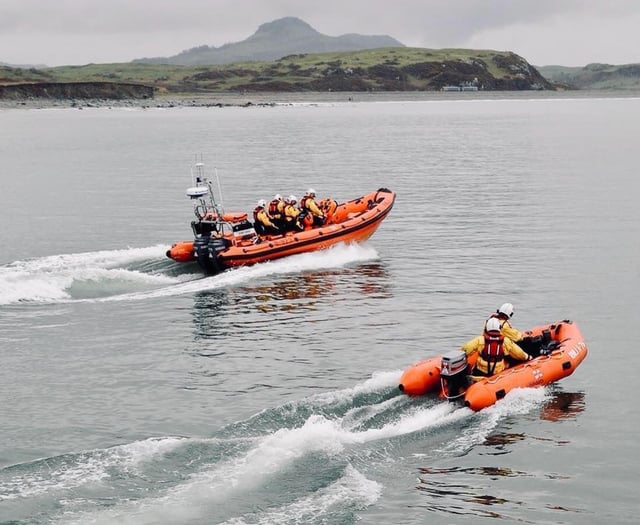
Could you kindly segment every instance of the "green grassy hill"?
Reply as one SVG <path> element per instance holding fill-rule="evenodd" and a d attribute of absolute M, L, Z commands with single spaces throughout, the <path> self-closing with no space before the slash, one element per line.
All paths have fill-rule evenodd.
<path fill-rule="evenodd" d="M 640 64 L 614 65 L 593 63 L 583 67 L 545 66 L 539 68 L 540 72 L 551 81 L 576 89 L 617 90 L 640 90 Z"/>
<path fill-rule="evenodd" d="M 487 50 L 400 48 L 395 47 L 358 51 L 292 55 L 273 61 L 201 66 L 183 66 L 139 63 L 95 64 L 24 70 L 0 67 L 0 83 L 35 82 L 101 82 L 138 83 L 154 87 L 156 94 L 173 94 L 237 92 L 362 91 L 437 91 L 448 85 L 474 85 L 483 90 L 555 89 L 539 72 L 524 59 L 512 53 Z"/>

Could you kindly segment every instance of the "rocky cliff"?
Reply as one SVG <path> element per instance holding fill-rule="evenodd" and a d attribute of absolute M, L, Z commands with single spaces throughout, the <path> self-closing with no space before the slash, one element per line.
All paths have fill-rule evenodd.
<path fill-rule="evenodd" d="M 154 97 L 154 87 L 131 83 L 105 82 L 36 82 L 34 83 L 23 83 L 0 85 L 0 99 L 19 100 L 33 98 L 58 99 L 103 99 L 112 100 L 135 99 L 149 99 Z"/>

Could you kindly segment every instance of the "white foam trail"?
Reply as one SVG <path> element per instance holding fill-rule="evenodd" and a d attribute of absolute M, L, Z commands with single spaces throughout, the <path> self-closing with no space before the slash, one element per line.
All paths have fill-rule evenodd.
<path fill-rule="evenodd" d="M 0 501 L 7 500 L 33 497 L 59 491 L 68 491 L 83 486 L 90 485 L 110 476 L 109 471 L 115 467 L 125 471 L 135 471 L 140 464 L 151 460 L 156 456 L 165 454 L 181 445 L 185 439 L 169 437 L 160 439 L 152 438 L 103 450 L 86 452 L 62 461 L 53 466 L 46 462 L 42 462 L 40 467 L 35 472 L 31 470 L 26 474 L 4 480 L 0 486 Z"/>
<path fill-rule="evenodd" d="M 173 285 L 190 276 L 175 278 L 160 274 L 151 274 L 122 268 L 122 266 L 142 261 L 164 258 L 166 246 L 158 245 L 151 247 L 57 255 L 15 262 L 0 267 L 0 304 L 12 304 L 24 302 L 57 302 L 74 300 L 74 295 L 99 295 L 129 292 L 134 289 Z"/>
<path fill-rule="evenodd" d="M 329 249 L 296 255 L 277 260 L 231 270 L 222 273 L 211 277 L 184 282 L 168 287 L 143 292 L 139 292 L 98 299 L 100 301 L 138 300 L 187 294 L 230 287 L 244 284 L 264 277 L 309 271 L 343 267 L 349 264 L 377 259 L 379 254 L 371 247 L 360 244 L 338 244 Z"/>
<path fill-rule="evenodd" d="M 386 371 L 374 372 L 370 378 L 359 384 L 353 387 L 340 390 L 316 394 L 299 401 L 295 401 L 291 402 L 291 406 L 300 405 L 322 407 L 331 406 L 336 407 L 342 405 L 350 405 L 356 396 L 365 394 L 374 393 L 386 390 L 390 388 L 397 388 L 402 372 L 400 369 L 396 371 Z M 255 414 L 250 420 L 262 417 L 266 413 L 272 409 L 264 409 Z M 395 400 L 401 402 L 407 398 L 399 396 L 390 400 L 393 404 Z M 360 408 L 364 410 L 368 409 L 373 410 L 372 405 L 368 405 Z M 349 412 L 353 414 L 360 409 L 356 408 Z M 380 404 L 376 407 L 381 410 Z"/>
<path fill-rule="evenodd" d="M 483 442 L 504 418 L 516 415 L 525 414 L 543 403 L 549 398 L 548 388 L 537 387 L 539 388 L 517 388 L 508 393 L 504 398 L 493 405 L 484 409 L 478 413 L 479 417 L 478 424 L 463 429 L 458 437 L 446 445 L 442 452 L 447 454 L 451 452 L 463 452 L 478 444 Z"/>
<path fill-rule="evenodd" d="M 382 492 L 381 484 L 368 479 L 349 464 L 345 470 L 344 476 L 325 488 L 321 489 L 315 493 L 288 505 L 256 515 L 254 514 L 245 518 L 233 518 L 222 523 L 225 525 L 247 525 L 248 523 L 264 525 L 284 525 L 288 524 L 297 525 L 328 514 L 334 508 L 339 508 L 348 505 L 355 505 L 362 508 L 372 505 L 378 500 Z"/>
<path fill-rule="evenodd" d="M 465 431 L 455 441 L 455 450 L 466 444 L 476 445 L 505 417 L 529 411 L 547 397 L 543 389 L 522 389 L 511 392 L 504 400 L 478 414 L 454 404 L 443 402 L 425 408 L 418 405 L 408 412 L 400 413 L 397 419 L 382 426 L 354 432 L 352 410 L 341 418 L 330 419 L 318 414 L 311 415 L 301 427 L 283 428 L 265 436 L 253 438 L 251 448 L 241 455 L 207 466 L 162 496 L 124 504 L 114 508 L 83 516 L 73 523 L 84 523 L 89 518 L 92 523 L 150 524 L 160 522 L 179 523 L 201 518 L 206 515 L 207 507 L 238 497 L 268 483 L 270 478 L 280 474 L 300 459 L 312 454 L 323 454 L 330 457 L 344 457 L 345 448 L 397 437 L 449 425 L 467 418 L 474 418 L 481 423 Z M 295 515 L 301 517 L 310 512 L 326 512 L 334 503 L 347 500 L 358 500 L 370 505 L 379 496 L 379 487 L 358 474 L 352 473 L 357 487 L 344 488 L 344 478 L 335 483 L 323 493 L 316 493 L 287 506 L 260 515 L 240 517 L 229 520 L 227 524 L 242 524 L 246 520 L 265 524 L 279 523 L 283 515 Z M 353 389 L 343 391 L 330 401 L 341 400 L 353 395 L 391 384 L 395 386 L 399 374 L 392 372 L 379 374 Z M 408 398 L 398 396 L 379 403 L 380 407 L 369 407 L 375 413 L 391 408 Z M 318 395 L 311 402 L 318 402 Z"/>
<path fill-rule="evenodd" d="M 342 427 L 340 420 L 330 420 L 320 415 L 311 415 L 301 427 L 289 429 L 284 428 L 256 440 L 256 445 L 243 456 L 215 465 L 210 469 L 195 475 L 189 483 L 176 488 L 168 497 L 175 502 L 197 502 L 202 498 L 212 501 L 222 501 L 233 493 L 248 491 L 261 484 L 268 478 L 281 471 L 296 460 L 308 454 L 320 452 L 332 456 L 341 455 L 346 445 L 360 444 L 385 438 L 391 438 L 442 425 L 467 417 L 473 413 L 469 408 L 457 409 L 449 403 L 441 403 L 432 408 L 420 409 L 402 416 L 399 421 L 388 424 L 379 429 L 371 429 L 360 432 L 353 432 Z"/>
<path fill-rule="evenodd" d="M 163 522 L 179 523 L 201 518 L 201 513 L 206 512 L 206 505 L 215 505 L 264 485 L 273 476 L 282 472 L 296 461 L 310 454 L 319 453 L 334 457 L 344 454 L 345 447 L 404 435 L 423 430 L 449 424 L 471 415 L 472 410 L 464 408 L 460 409 L 449 403 L 440 403 L 433 407 L 424 409 L 418 408 L 381 428 L 355 432 L 343 426 L 350 426 L 350 418 L 330 420 L 320 415 L 311 415 L 302 426 L 293 428 L 282 428 L 266 436 L 255 438 L 252 448 L 242 455 L 208 466 L 185 482 L 170 490 L 163 496 L 126 504 L 76 519 L 73 523 L 109 524 L 113 523 L 142 525 Z M 299 511 L 314 506 L 325 508 L 333 496 L 318 500 L 308 499 L 302 502 Z M 370 388 L 381 381 L 387 384 L 393 375 L 394 385 L 398 375 L 382 374 L 356 389 Z M 365 483 L 367 488 L 363 491 L 374 501 L 378 493 L 375 487 Z M 396 400 L 390 400 L 382 403 L 390 407 Z M 267 514 L 264 523 L 271 523 Z M 405 399 L 402 395 L 396 399 Z"/>
<path fill-rule="evenodd" d="M 122 266 L 142 261 L 155 260 L 165 260 L 166 245 L 158 245 L 152 247 L 58 255 L 11 263 L 0 267 L 0 305 L 30 302 L 109 301 L 130 301 L 187 294 L 239 285 L 267 276 L 342 267 L 351 263 L 375 259 L 379 256 L 373 248 L 358 244 L 345 245 L 341 244 L 326 250 L 297 255 L 249 267 L 238 268 L 206 279 L 199 274 L 186 274 L 176 277 L 127 269 Z"/>
<path fill-rule="evenodd" d="M 325 405 L 330 404 L 336 404 L 342 402 L 350 402 L 354 397 L 358 395 L 382 391 L 391 388 L 397 388 L 403 371 L 397 370 L 395 371 L 384 371 L 374 372 L 370 378 L 359 384 L 354 387 L 325 393 L 317 394 L 306 400 L 307 403 L 311 400 L 315 403 L 317 402 Z"/>

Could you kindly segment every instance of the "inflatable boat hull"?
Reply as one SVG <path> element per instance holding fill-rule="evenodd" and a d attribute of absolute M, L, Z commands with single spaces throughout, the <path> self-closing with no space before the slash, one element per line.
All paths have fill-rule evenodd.
<path fill-rule="evenodd" d="M 209 250 L 209 258 L 203 256 L 204 251 L 197 248 L 202 241 L 199 236 L 193 241 L 182 241 L 174 244 L 167 252 L 168 257 L 178 262 L 197 261 L 206 273 L 214 273 L 230 268 L 251 265 L 297 254 L 325 249 L 337 243 L 352 243 L 364 241 L 374 233 L 392 209 L 395 199 L 395 192 L 382 188 L 359 198 L 334 206 L 324 225 L 279 235 L 259 236 L 253 230 L 251 235 L 242 237 L 231 235 L 225 237 L 226 246 L 215 250 Z"/>
<path fill-rule="evenodd" d="M 514 365 L 497 375 L 474 382 L 467 388 L 462 399 L 465 405 L 476 411 L 492 405 L 516 388 L 526 388 L 543 386 L 557 381 L 572 374 L 587 356 L 588 350 L 577 324 L 567 320 L 563 320 L 552 324 L 539 326 L 524 333 L 529 340 L 548 338 L 555 348 L 549 355 L 541 355 L 529 361 Z M 441 356 L 437 356 L 412 365 L 404 372 L 400 380 L 399 389 L 408 395 L 415 396 L 433 393 L 442 393 L 441 368 Z M 477 354 L 468 357 L 469 371 L 474 366 Z M 524 347 L 525 351 L 532 351 L 532 349 Z"/>

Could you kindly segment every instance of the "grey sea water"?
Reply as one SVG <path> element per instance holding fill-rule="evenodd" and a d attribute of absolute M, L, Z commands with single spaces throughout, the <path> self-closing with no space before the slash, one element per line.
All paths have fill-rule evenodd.
<path fill-rule="evenodd" d="M 552 96 L 432 97 L 428 99 L 309 102 L 261 107 L 141 109 L 0 109 L 0 524 L 321 524 L 636 523 L 638 488 L 636 374 L 639 364 L 635 331 L 640 303 L 640 221 L 637 141 L 640 134 L 640 99 L 562 94 Z M 201 153 L 210 173 L 218 172 L 225 210 L 250 211 L 258 199 L 315 188 L 319 196 L 347 200 L 384 186 L 398 192 L 394 209 L 368 243 L 299 256 L 203 278 L 195 266 L 175 264 L 163 255 L 171 242 L 190 238 L 189 164 Z M 514 323 L 519 329 L 567 318 L 578 322 L 591 353 L 573 375 L 548 388 L 517 390 L 495 406 L 478 413 L 430 398 L 407 398 L 396 389 L 402 370 L 418 360 L 453 349 L 478 333 L 485 318 L 505 300 L 515 303 Z"/>

